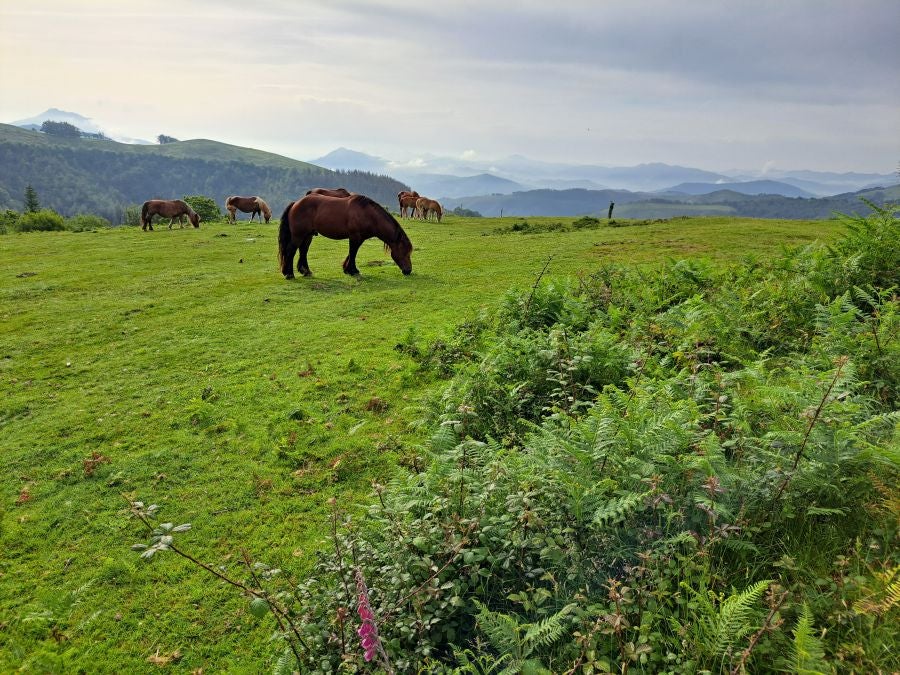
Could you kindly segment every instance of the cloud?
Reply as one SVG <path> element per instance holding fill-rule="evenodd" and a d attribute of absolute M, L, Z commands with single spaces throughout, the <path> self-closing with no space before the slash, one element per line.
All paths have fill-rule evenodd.
<path fill-rule="evenodd" d="M 264 141 L 269 149 L 311 157 L 342 145 L 389 157 L 424 157 L 428 152 L 472 159 L 477 146 L 479 158 L 521 154 L 544 159 L 624 165 L 646 160 L 701 165 L 708 168 L 808 162 L 837 169 L 893 170 L 900 148 L 900 87 L 895 30 L 900 23 L 900 4 L 894 0 L 764 0 L 711 3 L 701 0 L 577 0 L 555 5 L 533 0 L 493 0 L 425 3 L 402 0 L 258 0 L 251 5 L 233 0 L 136 0 L 125 5 L 111 0 L 92 0 L 74 11 L 64 0 L 34 0 L 26 5 L 0 5 L 0 62 L 18 66 L 0 69 L 0 87 L 17 95 L 0 101 L 0 120 L 27 117 L 51 106 L 72 109 L 136 136 L 205 136 L 245 145 Z M 165 31 L 142 29 L 149 24 L 168 26 Z"/>

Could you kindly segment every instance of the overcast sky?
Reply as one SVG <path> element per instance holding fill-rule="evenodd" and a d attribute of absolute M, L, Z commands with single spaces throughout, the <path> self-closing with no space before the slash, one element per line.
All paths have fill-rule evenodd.
<path fill-rule="evenodd" d="M 309 160 L 340 146 L 408 162 L 432 154 L 491 159 L 516 153 L 543 160 L 622 166 L 657 161 L 716 170 L 811 169 L 892 173 L 900 161 L 900 0 L 683 0 L 501 1 L 227 0 L 0 0 L 0 121 L 10 122 L 56 107 L 96 119 L 106 131 L 153 140 L 160 132 L 180 138 L 209 138 Z"/>

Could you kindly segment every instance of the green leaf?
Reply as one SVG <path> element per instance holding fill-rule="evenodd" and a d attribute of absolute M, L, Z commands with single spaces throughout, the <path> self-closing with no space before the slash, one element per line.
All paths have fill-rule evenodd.
<path fill-rule="evenodd" d="M 251 614 L 257 618 L 262 618 L 267 614 L 270 609 L 268 602 L 264 599 L 256 596 L 250 603 L 249 607 Z"/>

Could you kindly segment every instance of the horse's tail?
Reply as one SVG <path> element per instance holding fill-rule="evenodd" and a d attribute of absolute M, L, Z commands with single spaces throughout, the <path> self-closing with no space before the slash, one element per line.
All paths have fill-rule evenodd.
<path fill-rule="evenodd" d="M 141 215 L 140 219 L 142 227 L 145 227 L 147 223 L 147 219 L 149 210 L 149 202 L 144 202 L 141 209 Z"/>
<path fill-rule="evenodd" d="M 286 207 L 281 217 L 279 231 L 279 252 L 278 250 L 279 264 L 283 270 L 284 267 L 286 252 L 289 250 L 291 242 L 291 236 L 289 222 L 289 213 L 295 202 L 291 201 Z"/>

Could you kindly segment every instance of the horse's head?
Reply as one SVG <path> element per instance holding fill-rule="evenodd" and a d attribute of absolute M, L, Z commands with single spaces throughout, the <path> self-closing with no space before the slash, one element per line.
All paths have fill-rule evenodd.
<path fill-rule="evenodd" d="M 191 212 L 188 217 L 190 221 L 195 228 L 199 228 L 200 218 L 199 214 L 195 212 Z"/>
<path fill-rule="evenodd" d="M 401 231 L 401 235 L 398 240 L 388 245 L 389 246 L 392 258 L 404 275 L 409 275 L 412 270 L 411 255 L 413 246 L 406 234 Z"/>

